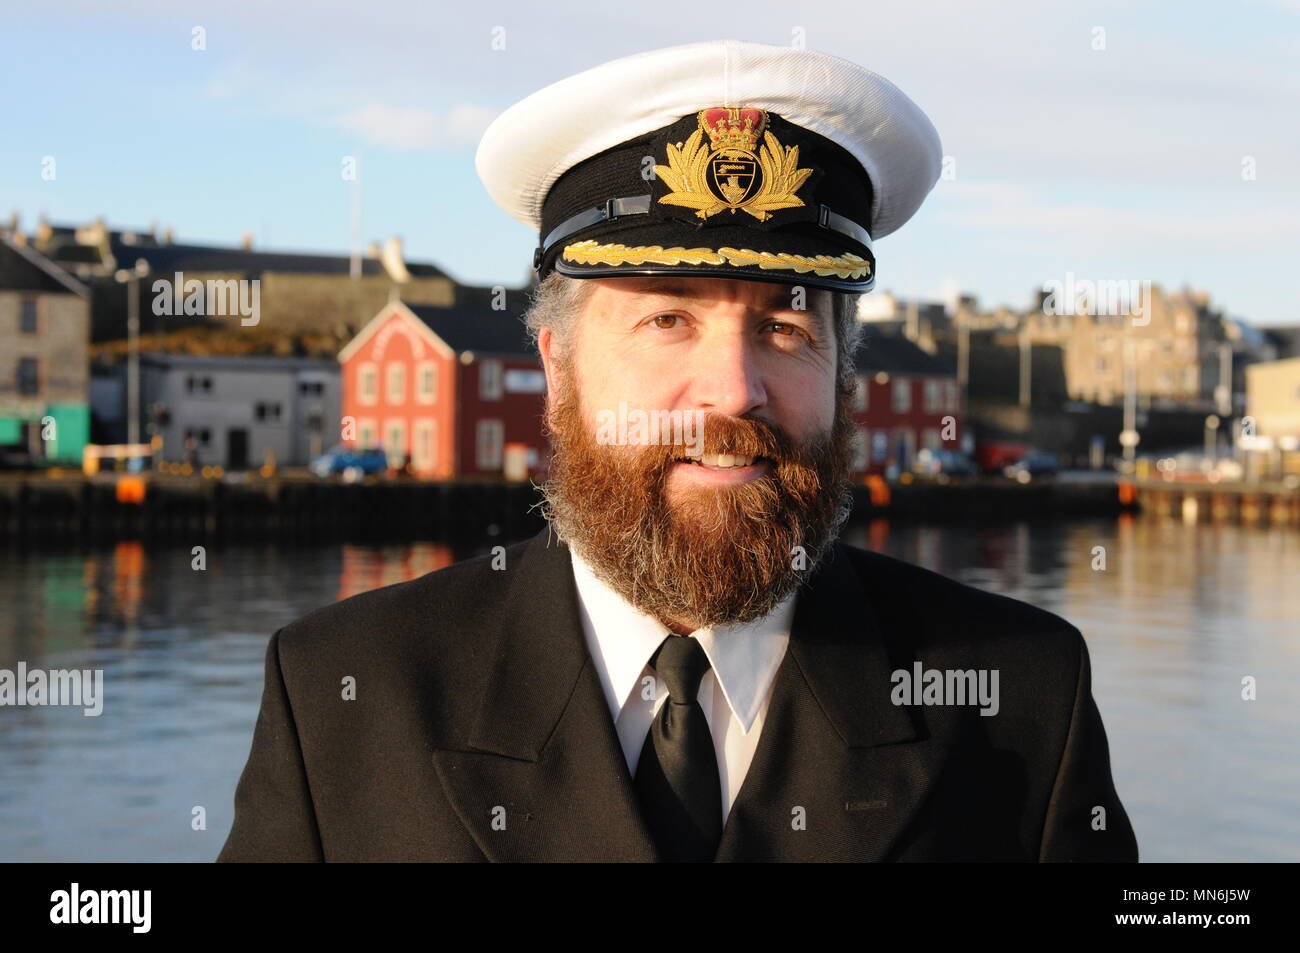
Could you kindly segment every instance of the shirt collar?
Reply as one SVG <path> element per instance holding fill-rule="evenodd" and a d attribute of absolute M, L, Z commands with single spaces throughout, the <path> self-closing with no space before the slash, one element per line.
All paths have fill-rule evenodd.
<path fill-rule="evenodd" d="M 596 576 L 591 567 L 569 546 L 585 636 L 614 719 L 618 717 L 657 647 L 670 632 L 663 624 L 633 606 Z M 750 623 L 700 628 L 691 634 L 703 647 L 729 706 L 747 734 L 756 718 L 786 651 L 795 609 L 796 593 L 792 593 L 769 614 Z"/>

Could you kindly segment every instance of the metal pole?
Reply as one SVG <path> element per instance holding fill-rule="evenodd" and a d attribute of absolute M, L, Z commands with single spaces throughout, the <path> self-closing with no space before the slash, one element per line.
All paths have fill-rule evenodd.
<path fill-rule="evenodd" d="M 128 432 L 127 441 L 130 445 L 139 443 L 139 406 L 140 402 L 139 357 L 139 276 L 137 271 L 128 281 L 128 363 L 127 398 Z"/>
<path fill-rule="evenodd" d="M 1232 376 L 1232 347 L 1230 342 L 1222 342 L 1219 346 L 1220 356 L 1218 406 L 1219 415 L 1226 419 L 1232 416 L 1233 410 L 1232 389 L 1233 385 Z"/>
<path fill-rule="evenodd" d="M 1136 432 L 1136 369 L 1134 359 L 1134 343 L 1126 328 L 1124 343 L 1124 374 L 1125 378 L 1124 425 L 1123 455 L 1126 472 L 1132 473 L 1136 451 L 1136 442 L 1132 439 Z"/>
<path fill-rule="evenodd" d="M 1030 403 L 1031 373 L 1031 348 L 1028 321 L 1028 315 L 1024 315 L 1021 332 L 1020 351 L 1020 403 L 1022 407 L 1028 407 Z"/>
<path fill-rule="evenodd" d="M 961 405 L 960 409 L 963 414 L 967 412 L 969 405 L 969 382 L 970 336 L 969 327 L 964 314 L 960 314 L 958 332 L 958 368 L 959 386 Z"/>

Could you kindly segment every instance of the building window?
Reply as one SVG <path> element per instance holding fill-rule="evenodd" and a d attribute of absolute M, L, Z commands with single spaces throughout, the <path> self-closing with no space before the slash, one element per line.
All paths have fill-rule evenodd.
<path fill-rule="evenodd" d="M 373 419 L 366 418 L 358 421 L 358 436 L 357 443 L 361 449 L 373 449 L 378 446 L 377 433 L 377 426 Z"/>
<path fill-rule="evenodd" d="M 879 463 L 886 460 L 888 452 L 888 433 L 883 430 L 877 430 L 871 433 L 871 452 L 873 461 Z"/>
<path fill-rule="evenodd" d="M 212 377 L 204 375 L 188 375 L 186 379 L 186 391 L 188 394 L 209 395 L 212 393 L 213 383 Z"/>
<path fill-rule="evenodd" d="M 405 421 L 399 420 L 388 421 L 385 433 L 384 448 L 390 467 L 399 467 L 404 463 L 406 454 L 406 434 Z"/>
<path fill-rule="evenodd" d="M 935 450 L 942 449 L 943 443 L 939 429 L 927 428 L 923 431 L 922 438 L 922 446 L 924 449 Z"/>
<path fill-rule="evenodd" d="M 390 362 L 387 367 L 387 399 L 390 404 L 399 405 L 405 403 L 405 366 L 397 362 Z"/>
<path fill-rule="evenodd" d="M 358 374 L 358 394 L 360 403 L 372 405 L 376 403 L 378 395 L 378 368 L 373 364 L 367 363 L 360 366 Z"/>
<path fill-rule="evenodd" d="M 893 381 L 893 412 L 898 413 L 908 413 L 911 408 L 911 380 L 901 377 L 896 377 Z"/>
<path fill-rule="evenodd" d="M 867 428 L 859 427 L 855 429 L 852 448 L 852 467 L 855 472 L 863 472 L 868 468 L 869 436 Z"/>
<path fill-rule="evenodd" d="M 17 388 L 20 396 L 35 396 L 39 394 L 40 387 L 39 376 L 39 364 L 38 359 L 30 357 L 19 358 L 17 369 Z"/>
<path fill-rule="evenodd" d="M 22 334 L 38 334 L 38 299 L 26 297 L 21 300 L 20 329 Z"/>
<path fill-rule="evenodd" d="M 484 471 L 500 471 L 502 466 L 504 426 L 501 420 L 481 420 L 477 423 L 476 436 L 476 451 L 477 469 Z"/>
<path fill-rule="evenodd" d="M 1105 357 L 1099 357 L 1097 360 L 1097 370 L 1098 374 L 1103 375 L 1107 374 L 1109 371 L 1109 360 Z"/>
<path fill-rule="evenodd" d="M 324 383 L 320 381 L 308 381 L 304 380 L 299 382 L 299 391 L 302 396 L 322 396 L 324 392 Z"/>
<path fill-rule="evenodd" d="M 905 469 L 910 468 L 913 459 L 916 446 L 916 437 L 915 432 L 907 428 L 898 428 L 894 431 L 895 441 L 895 454 L 894 461 Z"/>
<path fill-rule="evenodd" d="M 943 382 L 939 380 L 933 380 L 927 379 L 924 383 L 924 404 L 926 413 L 940 413 L 943 409 Z"/>
<path fill-rule="evenodd" d="M 479 371 L 480 399 L 494 401 L 502 398 L 502 368 L 499 360 L 488 359 L 481 362 Z"/>
<path fill-rule="evenodd" d="M 953 380 L 945 381 L 946 397 L 946 407 L 949 412 L 956 413 L 959 409 L 957 381 Z"/>
<path fill-rule="evenodd" d="M 435 402 L 436 377 L 436 364 L 430 361 L 420 363 L 417 372 L 417 389 L 416 393 L 417 401 L 422 404 L 431 404 Z"/>
<path fill-rule="evenodd" d="M 281 405 L 277 402 L 256 402 L 254 409 L 254 415 L 256 420 L 260 423 L 279 423 L 281 416 Z"/>
<path fill-rule="evenodd" d="M 413 461 L 416 468 L 420 470 L 433 470 L 435 462 L 435 433 L 436 421 L 429 419 L 417 420 L 414 426 Z"/>
<path fill-rule="evenodd" d="M 869 380 L 864 376 L 857 376 L 853 407 L 855 411 L 864 411 L 868 410 L 869 396 Z"/>

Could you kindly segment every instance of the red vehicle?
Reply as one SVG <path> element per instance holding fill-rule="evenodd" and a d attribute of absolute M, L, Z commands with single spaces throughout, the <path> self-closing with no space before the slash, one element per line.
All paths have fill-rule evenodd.
<path fill-rule="evenodd" d="M 981 472 L 990 473 L 1001 473 L 1003 468 L 1020 460 L 1030 452 L 1031 448 L 1028 444 L 1015 442 L 990 442 L 978 444 L 976 451 L 976 462 Z"/>

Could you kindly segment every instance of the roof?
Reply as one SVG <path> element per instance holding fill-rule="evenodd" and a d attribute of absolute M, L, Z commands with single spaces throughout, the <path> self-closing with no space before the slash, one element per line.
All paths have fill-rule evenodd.
<path fill-rule="evenodd" d="M 0 236 L 0 290 L 26 291 L 61 294 L 74 294 L 84 297 L 89 294 L 89 289 L 39 252 L 26 246 L 16 244 L 6 236 Z"/>
<path fill-rule="evenodd" d="M 855 366 L 858 371 L 870 373 L 881 372 L 901 374 L 943 376 L 955 376 L 955 369 L 948 363 L 923 350 L 907 338 L 897 334 L 885 333 L 869 325 L 864 330 L 862 340 L 855 357 Z"/>
<path fill-rule="evenodd" d="M 485 287 L 456 286 L 456 304 L 450 307 L 406 304 L 408 309 L 457 353 L 471 351 L 476 353 L 532 356 L 534 352 L 523 318 L 529 303 L 528 293 L 519 289 L 505 289 L 505 309 L 493 310 L 492 305 L 497 289 Z"/>
<path fill-rule="evenodd" d="M 350 256 L 264 251 L 237 247 L 179 244 L 139 244 L 123 241 L 121 233 L 113 233 L 110 240 L 111 252 L 120 267 L 130 267 L 137 258 L 144 258 L 154 273 L 167 273 L 179 271 L 208 272 L 237 272 L 254 276 L 265 272 L 349 275 L 351 265 Z M 407 271 L 414 277 L 447 277 L 444 271 L 430 264 L 406 263 Z M 361 256 L 362 275 L 386 275 L 383 264 L 376 258 Z"/>
<path fill-rule="evenodd" d="M 330 359 L 303 357 L 263 356 L 254 355 L 242 356 L 206 356 L 180 355 L 158 352 L 147 352 L 140 355 L 143 364 L 179 370 L 222 369 L 253 371 L 321 371 L 337 373 L 339 369 L 337 362 Z"/>

